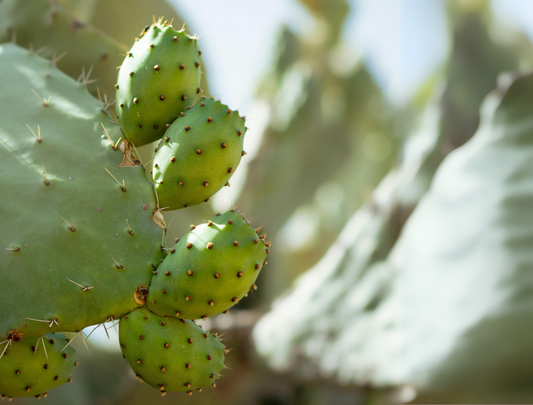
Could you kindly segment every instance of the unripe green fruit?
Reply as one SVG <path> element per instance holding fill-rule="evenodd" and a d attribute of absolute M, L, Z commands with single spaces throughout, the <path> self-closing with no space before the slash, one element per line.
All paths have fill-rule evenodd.
<path fill-rule="evenodd" d="M 173 210 L 198 204 L 205 201 L 219 190 L 226 184 L 236 169 L 243 155 L 243 141 L 245 129 L 244 120 L 239 116 L 238 112 L 230 110 L 226 105 L 212 99 L 203 99 L 190 109 L 171 125 L 160 144 L 154 159 L 153 176 L 155 187 L 159 198 L 160 206 Z"/>
<path fill-rule="evenodd" d="M 171 26 L 155 24 L 146 29 L 142 37 L 136 42 L 128 53 L 120 69 L 116 89 L 116 108 L 120 124 L 126 139 L 137 146 L 145 145 L 161 138 L 167 128 L 194 100 L 199 90 L 201 72 L 196 39 L 190 37 L 182 31 L 174 31 Z"/>
<path fill-rule="evenodd" d="M 264 264 L 268 251 L 264 241 L 239 213 L 230 211 L 222 215 L 213 217 L 208 223 L 197 226 L 177 243 L 159 267 L 152 280 L 146 305 L 153 312 L 162 315 L 173 315 L 187 319 L 195 319 L 219 314 L 234 305 L 247 294 L 250 289 L 256 288 L 254 284 Z"/>
<path fill-rule="evenodd" d="M 220 372 L 224 367 L 224 360 L 225 348 L 219 338 L 205 331 L 193 321 L 155 315 L 145 308 L 140 308 L 123 317 L 120 322 L 119 335 L 120 343 L 124 356 L 137 375 L 150 385 L 163 391 L 185 391 L 190 393 L 194 390 L 210 386 L 220 376 Z"/>
<path fill-rule="evenodd" d="M 39 338 L 33 337 L 27 337 L 18 342 L 12 341 L 10 345 L 6 342 L 1 345 L 0 352 L 3 356 L 0 360 L 0 394 L 3 400 L 4 396 L 12 397 L 28 397 L 33 396 L 40 398 L 47 395 L 47 391 L 66 382 L 71 382 L 70 378 L 76 365 L 74 348 L 70 346 L 66 347 L 69 342 L 65 336 L 56 334 L 49 334 Z"/>

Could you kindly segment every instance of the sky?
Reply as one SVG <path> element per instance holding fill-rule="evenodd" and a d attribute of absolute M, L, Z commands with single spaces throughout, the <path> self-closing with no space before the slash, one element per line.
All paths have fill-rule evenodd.
<path fill-rule="evenodd" d="M 244 148 L 252 157 L 259 143 L 262 129 L 268 122 L 268 110 L 253 98 L 262 77 L 270 70 L 273 52 L 281 25 L 287 25 L 297 32 L 302 33 L 314 29 L 313 20 L 308 12 L 296 0 L 169 0 L 176 7 L 187 23 L 190 30 L 199 36 L 199 47 L 202 51 L 212 95 L 247 117 L 250 128 Z M 343 37 L 349 51 L 362 57 L 391 102 L 400 105 L 408 101 L 421 84 L 425 82 L 445 60 L 449 47 L 445 11 L 445 0 L 349 0 L 352 10 L 343 31 Z M 496 15 L 508 24 L 520 27 L 533 39 L 533 0 L 490 0 Z M 241 167 L 232 178 L 232 187 L 219 191 L 216 202 L 222 207 L 232 206 L 246 173 L 246 167 Z M 108 341 L 102 327 L 91 336 L 91 341 L 96 341 L 114 351 L 119 347 L 114 333 L 109 333 L 112 339 Z M 475 2 L 480 0 L 463 0 Z"/>

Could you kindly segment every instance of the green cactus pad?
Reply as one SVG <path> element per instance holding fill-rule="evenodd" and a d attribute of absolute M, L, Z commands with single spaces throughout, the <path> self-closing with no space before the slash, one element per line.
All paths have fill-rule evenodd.
<path fill-rule="evenodd" d="M 122 58 L 120 54 L 127 52 L 127 47 L 119 43 L 99 30 L 78 21 L 63 7 L 54 1 L 46 0 L 2 0 L 0 4 L 0 43 L 15 41 L 18 45 L 31 49 L 46 58 L 56 60 L 58 68 L 73 78 L 86 82 L 87 87 L 93 95 L 101 94 L 111 96 L 116 79 L 116 66 L 120 64 Z"/>
<path fill-rule="evenodd" d="M 190 109 L 168 129 L 158 148 L 154 161 L 153 176 L 161 207 L 167 207 L 172 210 L 183 208 L 201 203 L 213 195 L 226 184 L 238 166 L 243 153 L 243 136 L 246 129 L 244 123 L 237 111 L 232 111 L 225 105 L 212 99 L 203 98 L 200 102 Z"/>
<path fill-rule="evenodd" d="M 66 382 L 71 382 L 71 376 L 76 365 L 74 348 L 70 346 L 66 347 L 69 341 L 65 336 L 51 333 L 42 337 L 24 338 L 21 342 L 3 343 L 0 348 L 0 354 L 5 351 L 0 361 L 0 393 L 2 400 L 6 397 L 29 397 L 34 396 L 38 398 L 46 397 L 48 391 Z"/>
<path fill-rule="evenodd" d="M 225 348 L 218 337 L 205 331 L 192 321 L 179 319 L 172 317 L 162 317 L 155 315 L 148 310 L 140 308 L 123 317 L 120 322 L 119 333 L 119 339 L 123 354 L 137 375 L 150 385 L 159 389 L 163 392 L 170 391 L 185 391 L 190 393 L 194 390 L 210 386 L 220 376 L 220 372 L 224 367 L 224 360 Z"/>
<path fill-rule="evenodd" d="M 149 285 L 155 265 L 162 259 L 161 245 L 163 232 L 151 219 L 156 206 L 152 188 L 142 167 L 119 168 L 123 155 L 120 150 L 113 149 L 102 127 L 103 123 L 112 140 L 116 142 L 120 136 L 119 128 L 108 121 L 110 116 L 102 112 L 100 104 L 83 87 L 52 66 L 50 62 L 12 44 L 0 46 L 0 92 L 3 101 L 0 111 L 0 173 L 2 196 L 0 200 L 0 279 L 3 287 L 0 292 L 0 341 L 13 329 L 27 336 L 41 336 L 48 332 L 65 331 L 78 331 L 89 325 L 101 323 L 112 317 L 118 318 L 140 305 L 133 294 L 139 285 Z"/>
<path fill-rule="evenodd" d="M 188 36 L 182 31 L 174 31 L 171 26 L 155 24 L 146 28 L 143 35 L 134 45 L 128 53 L 120 69 L 117 83 L 116 100 L 116 108 L 121 126 L 127 140 L 137 146 L 148 144 L 161 138 L 170 124 L 192 103 L 199 90 L 201 71 L 196 39 Z"/>
<path fill-rule="evenodd" d="M 221 313 L 234 305 L 247 294 L 250 289 L 256 288 L 254 284 L 265 262 L 268 251 L 264 241 L 240 214 L 232 210 L 222 215 L 215 216 L 206 224 L 199 225 L 180 240 L 170 252 L 158 269 L 152 280 L 146 305 L 153 312 L 162 315 L 172 315 L 187 319 L 196 319 Z"/>

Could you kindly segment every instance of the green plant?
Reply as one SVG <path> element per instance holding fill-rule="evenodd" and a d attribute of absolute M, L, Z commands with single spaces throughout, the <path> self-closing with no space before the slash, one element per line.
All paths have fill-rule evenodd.
<path fill-rule="evenodd" d="M 103 106 L 86 91 L 84 83 L 76 82 L 57 69 L 54 63 L 13 44 L 0 45 L 0 80 L 5 107 L 0 112 L 0 159 L 1 185 L 6 197 L 0 204 L 2 219 L 0 238 L 0 278 L 9 288 L 2 291 L 0 311 L 0 335 L 5 338 L 1 348 L 0 373 L 9 372 L 11 355 L 34 343 L 36 338 L 48 346 L 43 337 L 46 333 L 73 332 L 84 337 L 83 328 L 122 318 L 131 313 L 130 323 L 119 328 L 125 356 L 135 369 L 138 365 L 131 357 L 145 350 L 164 361 L 168 380 L 153 378 L 153 370 L 136 369 L 142 379 L 164 391 L 180 391 L 188 387 L 176 384 L 173 378 L 178 375 L 189 376 L 194 390 L 213 383 L 223 365 L 224 348 L 218 339 L 198 340 L 190 347 L 196 357 L 204 349 L 217 361 L 209 361 L 210 371 L 206 376 L 196 374 L 198 370 L 185 368 L 177 374 L 173 373 L 186 359 L 177 345 L 161 350 L 148 338 L 134 351 L 127 350 L 136 346 L 126 343 L 138 338 L 139 328 L 149 328 L 143 336 L 156 336 L 176 339 L 189 333 L 210 335 L 191 321 L 179 321 L 174 310 L 167 312 L 164 306 L 156 306 L 158 315 L 149 314 L 148 309 L 136 310 L 145 305 L 154 275 L 158 274 L 160 266 L 178 271 L 181 249 L 189 235 L 172 247 L 167 247 L 164 209 L 182 208 L 182 204 L 173 204 L 173 200 L 187 197 L 175 192 L 182 189 L 172 166 L 162 171 L 154 170 L 154 178 L 163 175 L 169 193 L 162 193 L 162 204 L 136 151 L 136 144 L 147 143 L 141 138 L 136 138 L 126 125 L 119 126 L 110 116 L 108 106 Z M 203 291 L 223 295 L 220 285 L 238 299 L 216 307 L 200 301 L 190 301 L 190 320 L 206 306 L 210 316 L 222 312 L 246 294 L 259 274 L 254 263 L 262 264 L 270 245 L 233 210 L 209 221 L 209 235 L 217 245 L 211 253 L 233 260 L 233 272 L 241 266 L 246 275 L 239 283 L 229 283 L 224 279 L 218 284 L 207 283 L 201 273 L 211 272 L 208 256 L 198 262 L 194 270 Z M 228 114 L 224 106 L 224 115 L 220 120 L 214 111 L 212 126 L 220 131 L 216 134 L 210 129 L 194 132 L 197 140 L 205 143 L 205 164 L 179 166 L 190 176 L 190 180 L 209 178 L 212 188 L 201 184 L 202 198 L 189 204 L 196 204 L 207 199 L 218 190 L 229 177 L 228 164 L 236 168 L 241 156 L 244 125 L 237 112 Z M 155 157 L 154 168 L 162 167 L 168 149 L 181 153 L 175 137 L 180 137 L 181 123 L 196 112 L 203 105 L 218 109 L 223 105 L 210 99 L 201 101 L 193 107 L 194 95 L 182 103 L 168 103 L 164 125 L 158 136 L 168 134 Z M 20 384 L 12 383 L 19 375 L 0 381 L 0 394 L 11 396 L 39 396 L 54 386 L 42 381 L 35 369 L 31 390 L 20 390 Z M 217 136 L 227 133 L 234 135 L 227 148 L 217 146 L 231 158 L 227 161 L 208 152 L 212 142 L 219 142 Z M 146 120 L 156 113 L 161 99 L 142 94 Z M 168 64 L 162 65 L 167 69 L 173 63 L 179 73 L 181 52 L 171 48 L 161 55 Z M 172 32 L 171 26 L 160 21 L 149 28 L 153 32 Z M 182 86 L 198 89 L 199 73 L 183 81 Z M 228 229 L 217 218 L 234 218 L 234 231 Z M 149 327 L 135 321 L 143 312 L 151 321 Z M 146 45 L 148 53 L 154 47 L 140 39 L 131 51 Z M 210 173 L 221 164 L 224 170 L 223 176 Z M 121 72 L 129 70 L 130 57 L 126 56 Z M 164 331 L 153 330 L 155 323 L 168 325 Z M 189 43 L 195 40 L 180 32 L 180 39 Z M 153 63 L 152 57 L 147 57 L 137 68 Z M 67 354 L 66 342 L 58 352 Z M 26 368 L 34 367 L 21 356 Z M 181 286 L 170 286 L 177 295 Z M 172 44 L 176 35 L 167 38 Z M 255 269 L 247 269 L 253 261 Z M 118 97 L 123 95 L 119 84 Z M 196 193 L 193 187 L 186 192 Z"/>

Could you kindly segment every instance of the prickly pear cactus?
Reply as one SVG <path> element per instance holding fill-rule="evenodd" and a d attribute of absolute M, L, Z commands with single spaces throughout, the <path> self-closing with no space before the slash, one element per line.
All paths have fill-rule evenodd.
<path fill-rule="evenodd" d="M 184 391 L 190 394 L 195 390 L 200 390 L 214 384 L 224 366 L 224 359 L 225 347 L 216 335 L 207 332 L 191 320 L 179 319 L 171 317 L 162 317 L 155 315 L 146 309 L 138 309 L 125 316 L 120 323 L 120 346 L 125 357 L 139 378 L 158 389 L 164 394 L 168 391 Z"/>
<path fill-rule="evenodd" d="M 0 367 L 0 392 L 1 398 L 24 397 L 34 396 L 39 399 L 46 396 L 49 390 L 66 382 L 72 382 L 72 375 L 74 367 L 78 365 L 75 359 L 75 350 L 69 344 L 69 340 L 65 336 L 52 333 L 38 338 L 27 338 L 17 343 L 5 342 L 6 346 L 0 356 L 1 360 Z"/>
<path fill-rule="evenodd" d="M 258 234 L 240 214 L 233 210 L 222 215 L 216 216 L 204 224 L 195 227 L 172 248 L 170 255 L 159 268 L 153 279 L 148 297 L 147 306 L 152 312 L 162 315 L 174 314 L 185 319 L 205 318 L 226 311 L 242 299 L 250 289 L 258 288 L 254 283 L 265 262 L 270 244 L 264 241 L 265 237 Z"/>
<path fill-rule="evenodd" d="M 12 396 L 39 395 L 69 379 L 74 355 L 67 339 L 52 334 L 56 332 L 74 332 L 84 337 L 82 329 L 120 318 L 120 338 L 125 356 L 140 377 L 162 391 L 192 391 L 213 385 L 224 365 L 225 348 L 218 337 L 202 330 L 192 319 L 224 312 L 252 289 L 271 245 L 240 214 L 232 210 L 201 225 L 173 248 L 166 248 L 166 227 L 163 210 L 180 208 L 209 199 L 227 180 L 239 163 L 245 129 L 243 119 L 228 107 L 209 98 L 193 105 L 200 76 L 198 67 L 192 62 L 198 54 L 195 44 L 182 32 L 176 32 L 167 24 L 155 23 L 134 46 L 123 66 L 131 63 L 146 38 L 145 63 L 158 55 L 160 68 L 148 73 L 163 74 L 165 67 L 174 66 L 180 75 L 183 54 L 194 49 L 186 68 L 194 72 L 174 89 L 168 82 L 176 82 L 174 74 L 170 74 L 161 88 L 149 81 L 127 91 L 143 91 L 143 122 L 170 122 L 185 111 L 185 116 L 168 127 L 177 127 L 166 136 L 164 124 L 152 139 L 163 138 L 154 165 L 159 182 L 165 180 L 160 196 L 148 178 L 135 147 L 146 142 L 144 132 L 128 137 L 127 120 L 121 117 L 122 127 L 110 117 L 109 110 L 88 93 L 83 83 L 76 82 L 57 69 L 54 63 L 13 44 L 0 45 L 0 94 L 6 107 L 0 110 L 0 186 L 4 193 L 0 205 L 0 277 L 7 287 L 0 294 L 0 395 Z M 165 288 L 173 296 L 195 296 L 183 308 L 183 315 L 161 297 Z M 187 138 L 193 135 L 205 156 L 195 153 L 195 159 L 187 159 Z M 180 159 L 175 165 L 162 163 L 168 153 Z M 195 179 L 206 179 L 212 186 L 201 185 L 201 192 L 193 184 Z M 183 188 L 175 178 L 181 175 L 191 186 Z M 148 77 L 138 64 L 139 83 Z M 116 93 L 120 99 L 127 90 L 119 85 Z M 197 275 L 191 279 L 186 271 L 193 266 Z M 184 122 L 192 131 L 179 131 Z M 29 350 L 42 344 L 42 353 Z M 209 238 L 206 246 L 201 246 L 200 238 Z M 159 95 L 150 102 L 149 92 Z M 195 249 L 188 248 L 188 240 L 196 245 Z M 180 94 L 191 95 L 185 98 L 173 97 Z M 147 296 L 153 300 L 146 309 Z M 195 282 L 179 284 L 188 278 Z M 164 111 L 157 106 L 165 101 Z"/>
<path fill-rule="evenodd" d="M 200 86 L 201 71 L 196 39 L 187 35 L 184 31 L 176 31 L 166 24 L 157 23 L 144 29 L 141 37 L 128 52 L 119 72 L 116 95 L 117 110 L 120 124 L 127 140 L 137 146 L 144 145 L 160 139 L 170 125 L 194 100 L 196 94 L 201 92 Z"/>
<path fill-rule="evenodd" d="M 246 128 L 239 114 L 218 101 L 204 98 L 171 125 L 159 147 L 154 160 L 153 178 L 161 206 L 171 209 L 178 209 L 202 203 L 219 190 L 225 185 L 229 185 L 228 181 L 236 169 L 244 153 L 243 146 L 243 139 Z"/>

